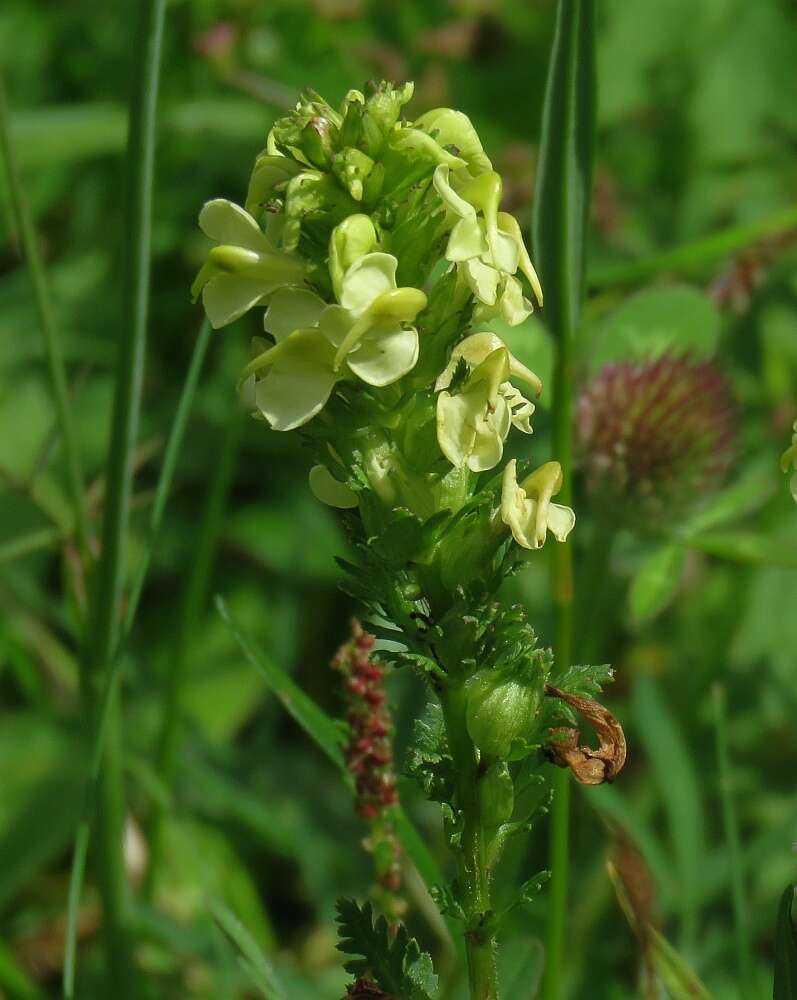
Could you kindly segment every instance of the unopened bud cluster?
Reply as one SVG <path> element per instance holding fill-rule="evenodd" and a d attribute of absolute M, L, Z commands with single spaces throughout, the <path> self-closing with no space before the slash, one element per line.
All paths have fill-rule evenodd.
<path fill-rule="evenodd" d="M 370 658 L 374 647 L 374 637 L 363 631 L 359 623 L 355 622 L 351 639 L 342 645 L 332 662 L 332 667 L 343 675 L 347 708 L 346 718 L 350 734 L 345 753 L 347 767 L 355 780 L 357 812 L 365 819 L 370 821 L 375 819 L 398 802 L 393 764 L 392 724 L 384 686 L 384 668 Z"/>

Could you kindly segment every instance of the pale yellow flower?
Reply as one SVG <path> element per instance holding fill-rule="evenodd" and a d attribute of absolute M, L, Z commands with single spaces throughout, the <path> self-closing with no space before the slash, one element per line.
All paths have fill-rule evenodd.
<path fill-rule="evenodd" d="M 539 549 L 544 543 L 549 530 L 559 542 L 564 542 L 575 524 L 575 515 L 572 509 L 552 502 L 551 498 L 560 491 L 562 483 L 562 471 L 558 462 L 547 462 L 518 484 L 515 460 L 510 460 L 505 468 L 503 477 L 500 516 L 518 544 L 529 549 Z"/>

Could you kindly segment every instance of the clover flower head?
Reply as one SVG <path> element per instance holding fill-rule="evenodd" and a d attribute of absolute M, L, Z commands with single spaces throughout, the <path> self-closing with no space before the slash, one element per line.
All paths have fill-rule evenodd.
<path fill-rule="evenodd" d="M 251 215 L 239 206 L 225 199 L 216 199 L 206 203 L 200 213 L 199 224 L 204 233 L 218 244 L 210 250 L 208 257 L 192 286 L 191 292 L 194 300 L 201 294 L 207 315 L 213 328 L 221 328 L 237 319 L 281 286 L 302 282 L 305 267 L 298 258 L 276 249 Z"/>
<path fill-rule="evenodd" d="M 687 509 L 718 486 L 733 460 L 734 416 L 730 387 L 724 374 L 711 362 L 664 355 L 652 361 L 614 363 L 603 367 L 581 393 L 576 407 L 576 425 L 579 460 L 591 495 L 611 513 L 645 522 L 658 519 L 663 513 Z"/>
<path fill-rule="evenodd" d="M 450 232 L 445 255 L 460 271 L 477 301 L 474 317 L 480 321 L 499 316 L 510 325 L 520 324 L 533 310 L 533 303 L 524 296 L 522 285 L 516 276 L 518 270 L 525 275 L 539 304 L 543 301 L 542 290 L 523 240 L 518 224 L 512 215 L 498 211 L 502 187 L 500 176 L 491 170 L 469 180 L 459 194 L 451 183 L 450 168 L 442 163 L 434 172 L 434 186 L 449 211 L 457 220 Z"/>
<path fill-rule="evenodd" d="M 531 385 L 538 396 L 542 384 L 537 376 L 517 360 L 495 334 L 486 332 L 471 335 L 455 347 L 448 365 L 438 378 L 435 387 L 439 393 L 437 401 L 437 436 L 440 447 L 447 459 L 455 466 L 465 466 L 475 472 L 485 471 L 497 465 L 503 454 L 503 446 L 512 425 L 527 434 L 533 433 L 530 422 L 535 407 L 508 381 L 512 377 L 519 378 Z M 467 372 L 456 393 L 449 390 L 461 365 Z"/>
<path fill-rule="evenodd" d="M 564 542 L 575 525 L 575 514 L 571 508 L 552 502 L 552 498 L 560 491 L 562 483 L 562 471 L 558 462 L 547 462 L 518 484 L 517 477 L 516 460 L 510 460 L 505 468 L 503 476 L 500 515 L 503 522 L 510 530 L 516 542 L 523 547 L 530 549 L 538 549 L 544 544 L 549 530 L 559 542 Z"/>

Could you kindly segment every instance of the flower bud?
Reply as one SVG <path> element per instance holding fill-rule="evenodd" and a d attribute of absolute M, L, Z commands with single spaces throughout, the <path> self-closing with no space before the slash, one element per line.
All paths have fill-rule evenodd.
<path fill-rule="evenodd" d="M 321 116 L 315 116 L 304 127 L 302 131 L 302 148 L 311 164 L 320 169 L 325 169 L 330 165 L 334 149 L 333 125 L 327 119 Z"/>
<path fill-rule="evenodd" d="M 514 787 L 507 763 L 502 760 L 492 764 L 484 775 L 480 777 L 478 787 L 479 806 L 481 822 L 486 829 L 494 829 L 511 820 L 514 809 Z"/>
<path fill-rule="evenodd" d="M 494 669 L 481 669 L 466 683 L 467 699 L 466 722 L 469 735 L 482 756 L 499 760 L 508 758 L 514 741 L 519 740 L 530 732 L 542 698 L 544 681 L 542 675 L 525 676 Z"/>

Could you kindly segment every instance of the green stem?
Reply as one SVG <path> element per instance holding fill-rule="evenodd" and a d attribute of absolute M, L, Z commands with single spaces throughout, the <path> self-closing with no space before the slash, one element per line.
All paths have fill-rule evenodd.
<path fill-rule="evenodd" d="M 743 876 L 738 822 L 733 794 L 732 777 L 728 746 L 725 687 L 716 682 L 712 689 L 714 705 L 715 737 L 716 752 L 725 839 L 730 873 L 736 944 L 735 950 L 739 981 L 743 996 L 751 997 L 751 982 L 752 962 Z"/>
<path fill-rule="evenodd" d="M 561 977 L 566 929 L 569 874 L 570 773 L 567 769 L 556 772 L 553 785 L 549 847 L 551 877 L 546 925 L 546 957 L 542 995 L 549 1000 L 561 1000 Z M 553 383 L 552 428 L 552 451 L 562 468 L 563 482 L 558 501 L 570 506 L 572 498 L 572 437 L 573 331 L 563 331 L 557 342 L 557 351 Z M 568 538 L 564 543 L 557 544 L 552 553 L 552 587 L 555 612 L 554 627 L 554 672 L 559 675 L 568 669 L 572 659 L 573 617 L 573 559 L 571 542 Z"/>
<path fill-rule="evenodd" d="M 193 567 L 187 583 L 175 636 L 174 652 L 163 693 L 163 717 L 157 755 L 157 770 L 164 786 L 170 790 L 174 780 L 182 714 L 182 704 L 189 650 L 207 600 L 215 553 L 229 490 L 234 476 L 243 422 L 236 400 L 236 411 L 227 429 L 224 444 L 209 489 L 198 535 Z M 165 804 L 159 799 L 154 806 L 149 839 L 150 858 L 144 893 L 150 896 L 154 890 L 161 861 L 165 814 Z"/>
<path fill-rule="evenodd" d="M 461 901 L 465 914 L 465 940 L 471 1000 L 498 1000 L 498 988 L 495 935 L 490 923 L 492 915 L 490 873 L 487 861 L 487 835 L 482 825 L 479 804 L 479 786 L 480 776 L 478 755 L 467 731 L 465 717 L 465 697 L 462 685 L 457 685 L 444 693 L 441 697 L 449 744 L 457 773 L 456 803 L 463 815 L 464 824 L 457 859 L 457 875 Z"/>
<path fill-rule="evenodd" d="M 122 591 L 126 570 L 127 538 L 135 450 L 140 414 L 148 315 L 151 241 L 151 210 L 154 164 L 156 108 L 165 0 L 141 0 L 134 56 L 136 77 L 131 99 L 127 154 L 126 247 L 122 324 L 118 355 L 111 433 L 107 465 L 107 489 L 102 532 L 102 546 L 92 593 L 90 638 L 87 653 L 88 695 L 93 708 L 91 715 L 92 732 L 99 726 L 98 709 L 120 636 Z M 99 783 L 98 844 L 100 887 L 103 905 L 108 981 L 113 994 L 123 998 L 136 996 L 129 924 L 129 889 L 125 874 L 123 840 L 125 801 L 122 773 L 121 697 L 118 693 L 112 698 L 104 760 Z"/>
<path fill-rule="evenodd" d="M 44 340 L 49 375 L 60 432 L 62 436 L 68 487 L 71 497 L 75 521 L 75 533 L 81 554 L 84 559 L 88 556 L 90 532 L 82 469 L 71 405 L 61 342 L 31 214 L 21 181 L 11 135 L 8 108 L 2 76 L 0 74 L 0 145 L 5 163 L 11 201 L 33 288 L 35 303 Z"/>
<path fill-rule="evenodd" d="M 791 206 L 750 223 L 736 225 L 706 237 L 640 260 L 603 266 L 590 271 L 588 279 L 590 287 L 601 288 L 631 283 L 669 271 L 690 271 L 701 267 L 714 260 L 742 250 L 764 239 L 797 227 L 797 206 Z"/>

